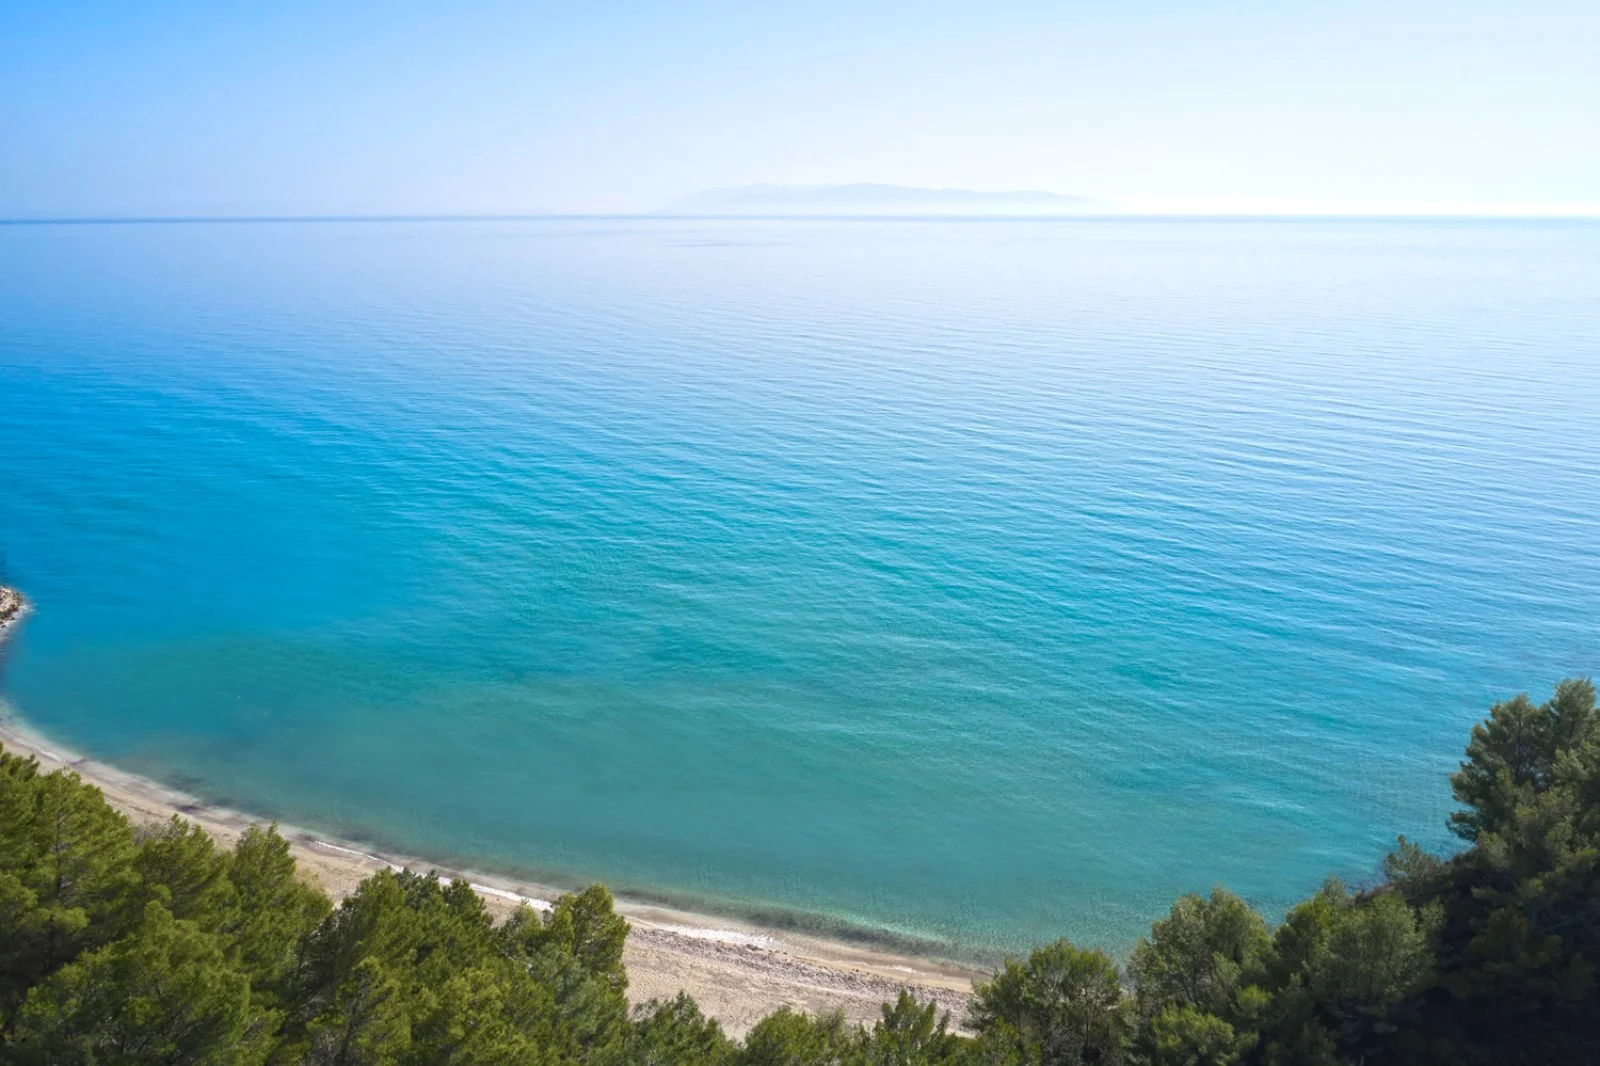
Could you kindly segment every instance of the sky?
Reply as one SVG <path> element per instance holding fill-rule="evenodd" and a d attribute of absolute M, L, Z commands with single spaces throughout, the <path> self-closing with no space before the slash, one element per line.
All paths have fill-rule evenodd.
<path fill-rule="evenodd" d="M 438 213 L 649 212 L 708 187 L 872 182 L 995 190 L 1045 190 L 1106 200 L 1127 211 L 1186 213 L 1600 214 L 1600 1 L 1312 3 L 1149 0 L 900 4 L 819 0 L 802 3 L 378 3 L 82 2 L 0 2 L 0 217 Z"/>

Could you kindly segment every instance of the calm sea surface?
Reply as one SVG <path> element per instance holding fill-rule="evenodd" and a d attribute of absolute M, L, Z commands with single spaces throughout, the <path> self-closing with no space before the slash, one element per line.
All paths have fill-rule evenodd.
<path fill-rule="evenodd" d="M 1447 847 L 1448 774 L 1488 702 L 1600 664 L 1600 223 L 1080 221 L 1076 222 L 496 222 L 0 226 L 0 541 L 7 573 L 40 608 L 4 654 L 0 695 L 59 741 L 244 809 L 441 860 L 834 929 L 853 928 L 973 955 L 1063 936 L 1124 951 L 1176 893 L 1225 883 L 1274 915 L 1330 873 L 1367 880 L 1398 832 Z"/>

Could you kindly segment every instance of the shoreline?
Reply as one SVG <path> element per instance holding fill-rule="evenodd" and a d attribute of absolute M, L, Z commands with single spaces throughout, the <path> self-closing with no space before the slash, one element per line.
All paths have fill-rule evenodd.
<path fill-rule="evenodd" d="M 923 999 L 935 999 L 959 1029 L 973 980 L 989 976 L 979 967 L 914 956 L 623 897 L 615 905 L 631 926 L 625 953 L 631 1002 L 670 998 L 685 990 L 732 1036 L 741 1038 L 756 1021 L 784 1005 L 813 1012 L 840 1010 L 848 1020 L 870 1024 L 880 1017 L 879 1007 L 907 987 Z M 9 752 L 37 759 L 45 772 L 64 768 L 100 789 L 108 802 L 137 825 L 168 820 L 175 815 L 202 827 L 223 846 L 230 846 L 247 827 L 271 822 L 206 801 L 58 745 L 30 729 L 14 708 L 0 700 L 0 742 Z M 432 871 L 470 883 L 498 921 L 524 902 L 541 909 L 564 890 L 525 880 L 441 865 L 418 856 L 382 851 L 300 827 L 280 824 L 301 872 L 338 903 L 367 875 L 386 868 Z M 29 612 L 28 602 L 12 590 L 0 588 L 0 643 Z M 3 613 L 6 592 L 14 596 L 11 613 Z"/>

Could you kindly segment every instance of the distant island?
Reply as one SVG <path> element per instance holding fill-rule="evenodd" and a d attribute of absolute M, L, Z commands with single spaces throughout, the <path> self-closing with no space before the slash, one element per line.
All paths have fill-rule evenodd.
<path fill-rule="evenodd" d="M 1114 210 L 1114 205 L 1089 198 L 1044 191 L 988 191 L 948 188 L 924 188 L 886 184 L 860 183 L 828 186 L 793 186 L 759 185 L 707 190 L 680 199 L 661 213 L 681 215 L 842 216 L 1046 216 L 1103 214 Z"/>

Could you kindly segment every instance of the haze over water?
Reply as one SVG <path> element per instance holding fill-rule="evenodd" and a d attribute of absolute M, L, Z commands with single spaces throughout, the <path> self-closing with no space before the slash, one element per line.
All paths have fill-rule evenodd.
<path fill-rule="evenodd" d="M 3 655 L 0 692 L 33 726 L 67 744 L 239 808 L 440 860 L 833 929 L 852 927 L 967 955 L 1020 949 L 1060 935 L 1122 951 L 1182 892 L 1225 883 L 1273 915 L 1332 873 L 1367 880 L 1398 832 L 1447 848 L 1448 774 L 1489 702 L 1600 664 L 1600 224 L 1539 222 L 609 222 L 573 221 L 0 227 L 0 539 L 9 576 L 39 607 Z"/>

